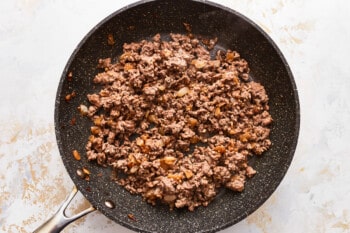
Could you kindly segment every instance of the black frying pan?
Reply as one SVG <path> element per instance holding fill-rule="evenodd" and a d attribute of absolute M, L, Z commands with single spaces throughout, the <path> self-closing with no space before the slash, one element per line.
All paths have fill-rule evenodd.
<path fill-rule="evenodd" d="M 122 9 L 110 15 L 89 32 L 87 36 L 83 39 L 71 56 L 63 72 L 57 93 L 55 109 L 55 128 L 59 150 L 66 169 L 78 189 L 97 210 L 116 222 L 133 230 L 143 232 L 214 232 L 234 224 L 246 217 L 262 205 L 275 190 L 284 176 L 292 160 L 296 146 L 299 130 L 299 105 L 297 91 L 290 68 L 280 51 L 269 37 L 255 24 L 247 18 L 232 10 L 219 5 L 208 2 L 181 0 L 164 0 L 162 1 L 143 1 Z M 218 37 L 218 47 L 237 50 L 250 64 L 252 78 L 264 85 L 270 99 L 270 112 L 274 120 L 271 133 L 272 148 L 261 156 L 251 158 L 249 163 L 259 172 L 252 178 L 247 181 L 245 190 L 241 193 L 237 193 L 230 191 L 224 191 L 207 207 L 199 207 L 193 212 L 182 209 L 172 211 L 166 206 L 152 206 L 143 201 L 140 196 L 132 195 L 110 179 L 111 169 L 99 166 L 95 163 L 88 162 L 85 156 L 85 146 L 88 139 L 91 122 L 85 117 L 80 116 L 77 107 L 81 104 L 89 105 L 86 97 L 87 93 L 97 92 L 99 87 L 94 85 L 92 80 L 99 71 L 96 67 L 99 58 L 116 57 L 122 53 L 122 43 L 138 41 L 151 37 L 157 33 L 166 34 L 171 32 L 180 33 L 186 33 L 183 23 L 189 23 L 192 27 L 192 34 L 205 36 L 211 38 Z M 77 170 L 86 167 L 91 173 L 89 182 L 77 176 Z M 72 150 L 78 150 L 82 156 L 81 161 L 75 160 L 72 155 Z M 107 43 L 108 34 L 112 34 L 116 42 L 113 46 Z M 110 200 L 115 204 L 115 208 L 108 208 L 105 204 L 105 200 Z M 77 95 L 68 102 L 64 98 L 74 91 Z M 71 71 L 73 75 L 72 80 L 66 77 Z M 76 118 L 76 125 L 71 125 L 72 118 Z"/>

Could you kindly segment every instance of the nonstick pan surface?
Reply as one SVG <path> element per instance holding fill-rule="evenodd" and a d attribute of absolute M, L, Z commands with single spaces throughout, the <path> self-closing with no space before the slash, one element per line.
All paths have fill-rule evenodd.
<path fill-rule="evenodd" d="M 285 175 L 294 155 L 299 131 L 299 102 L 296 88 L 290 68 L 280 51 L 273 42 L 256 24 L 233 10 L 209 2 L 180 0 L 164 0 L 160 1 L 144 1 L 131 5 L 116 12 L 109 16 L 92 29 L 81 42 L 71 56 L 62 74 L 57 93 L 55 109 L 55 128 L 59 150 L 68 173 L 77 187 L 93 206 L 109 218 L 122 225 L 139 232 L 214 232 L 232 225 L 243 219 L 262 205 L 275 190 Z M 100 87 L 93 84 L 92 79 L 101 70 L 97 69 L 98 59 L 110 57 L 116 58 L 121 54 L 123 42 L 134 42 L 149 38 L 158 33 L 165 35 L 171 33 L 187 33 L 183 23 L 191 24 L 193 34 L 211 38 L 218 38 L 217 48 L 237 50 L 250 66 L 252 79 L 264 85 L 269 96 L 270 112 L 274 120 L 270 137 L 273 144 L 270 150 L 258 157 L 252 157 L 249 162 L 258 172 L 253 178 L 249 179 L 243 192 L 222 191 L 208 207 L 199 207 L 193 213 L 183 209 L 170 211 L 167 206 L 152 206 L 143 201 L 141 197 L 128 192 L 111 180 L 112 169 L 99 166 L 95 163 L 87 162 L 85 148 L 90 132 L 91 123 L 89 119 L 80 115 L 77 107 L 81 104 L 89 105 L 86 97 L 88 93 L 98 92 Z M 77 170 L 84 167 L 91 172 L 89 181 L 81 178 L 77 175 Z M 79 162 L 72 155 L 72 150 L 78 150 L 82 158 Z M 110 46 L 107 39 L 109 34 L 113 35 L 116 44 Z M 116 205 L 112 210 L 103 204 L 108 200 Z M 75 96 L 69 101 L 65 100 L 66 96 L 74 92 Z M 72 78 L 68 77 L 71 71 Z"/>

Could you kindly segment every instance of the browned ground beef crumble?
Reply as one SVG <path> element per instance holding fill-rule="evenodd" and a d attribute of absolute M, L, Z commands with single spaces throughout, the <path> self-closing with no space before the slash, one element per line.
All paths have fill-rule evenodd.
<path fill-rule="evenodd" d="M 95 94 L 88 94 L 90 104 L 87 114 L 94 122 L 86 148 L 88 159 L 104 166 L 112 166 L 117 175 L 116 181 L 131 193 L 140 194 L 147 202 L 154 204 L 161 202 L 168 204 L 171 209 L 186 207 L 192 212 L 197 206 L 207 206 L 217 194 L 221 186 L 239 192 L 243 190 L 246 179 L 253 176 L 256 172 L 248 163 L 248 157 L 254 154 L 259 156 L 270 147 L 269 130 L 272 119 L 269 113 L 268 98 L 262 85 L 249 79 L 248 63 L 235 51 L 217 51 L 215 59 L 211 59 L 208 50 L 199 39 L 179 34 L 170 34 L 171 41 L 163 41 L 158 33 L 151 41 L 142 40 L 138 43 L 123 44 L 123 52 L 117 63 L 112 63 L 110 58 L 100 59 L 98 67 L 105 69 L 94 78 L 94 83 L 104 85 L 102 90 Z M 211 40 L 209 44 L 213 47 L 216 40 Z"/>

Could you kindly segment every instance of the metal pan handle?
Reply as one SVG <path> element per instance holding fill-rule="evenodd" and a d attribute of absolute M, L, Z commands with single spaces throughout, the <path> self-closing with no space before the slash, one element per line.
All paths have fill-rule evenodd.
<path fill-rule="evenodd" d="M 73 190 L 63 203 L 57 212 L 49 219 L 43 224 L 34 231 L 33 233 L 58 233 L 62 231 L 67 225 L 84 216 L 96 210 L 93 206 L 90 206 L 90 207 L 75 215 L 71 217 L 67 217 L 65 213 L 65 211 L 72 200 L 75 196 L 78 191 L 76 187 L 74 186 Z"/>

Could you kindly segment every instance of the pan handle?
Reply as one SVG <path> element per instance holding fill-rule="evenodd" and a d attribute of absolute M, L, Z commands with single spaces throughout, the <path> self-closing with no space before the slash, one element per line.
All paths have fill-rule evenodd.
<path fill-rule="evenodd" d="M 58 233 L 62 231 L 67 225 L 76 220 L 96 210 L 93 206 L 90 206 L 90 207 L 75 215 L 71 217 L 67 217 L 65 213 L 65 211 L 68 206 L 78 191 L 76 187 L 74 186 L 73 190 L 63 203 L 57 212 L 49 219 L 43 224 L 34 231 L 33 233 Z"/>

